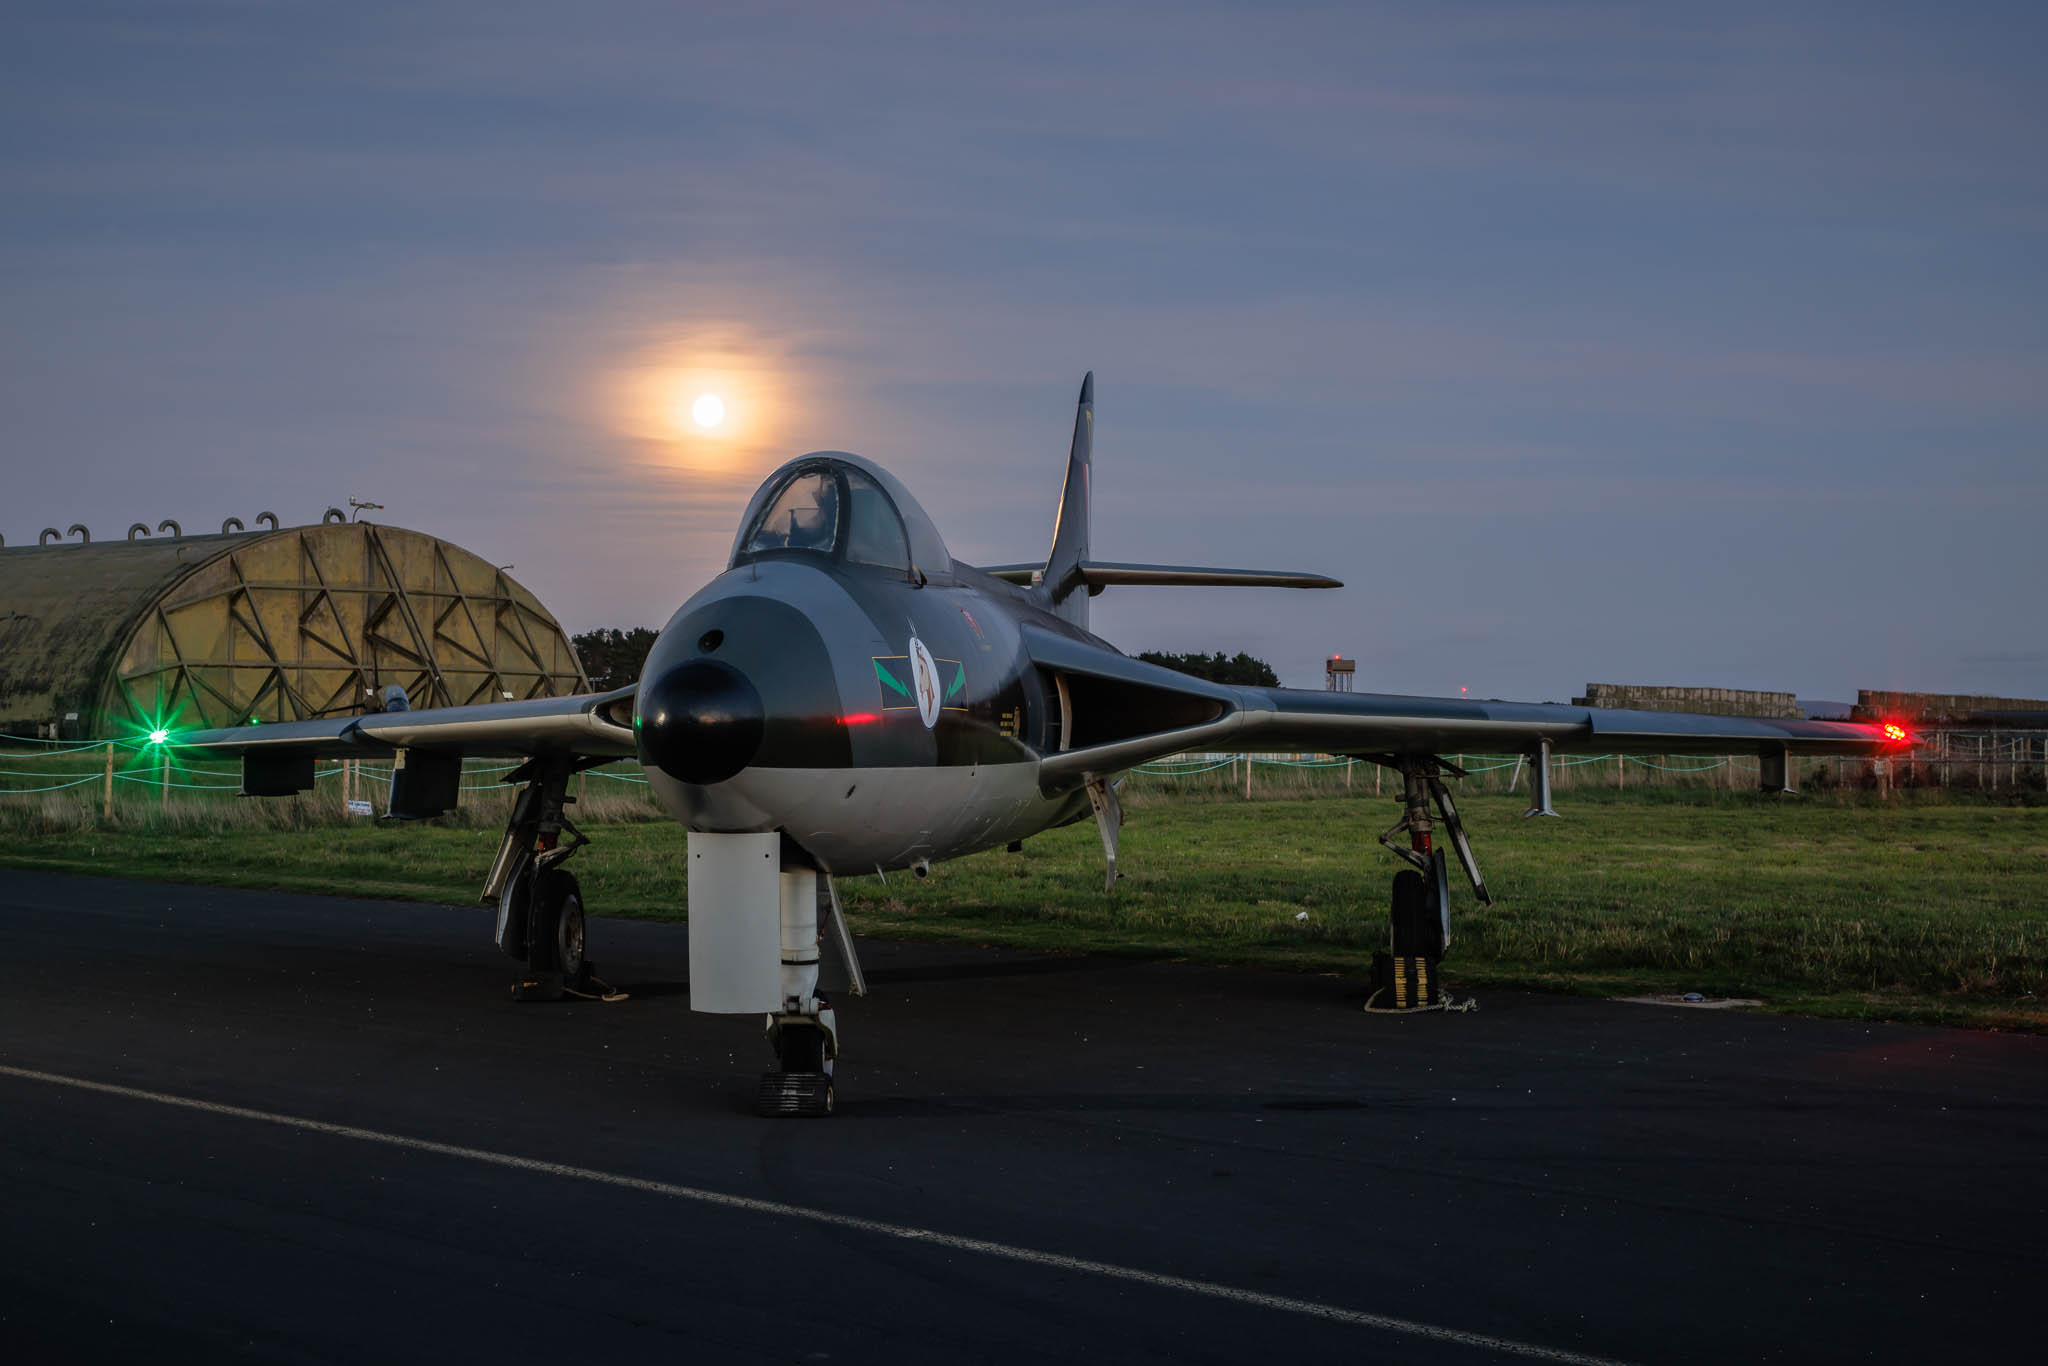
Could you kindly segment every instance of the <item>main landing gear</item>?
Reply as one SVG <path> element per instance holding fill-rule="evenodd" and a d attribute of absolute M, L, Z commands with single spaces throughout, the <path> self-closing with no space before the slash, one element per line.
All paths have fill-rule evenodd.
<path fill-rule="evenodd" d="M 1492 902 L 1442 774 L 1447 771 L 1462 777 L 1464 772 L 1441 758 L 1426 756 L 1366 756 L 1401 773 L 1403 815 L 1378 841 L 1412 866 L 1397 873 L 1392 881 L 1391 953 L 1376 953 L 1373 965 L 1374 990 L 1365 1007 L 1369 1012 L 1452 1009 L 1437 972 L 1450 940 L 1447 852 L 1433 840 L 1440 825 L 1482 905 Z M 1404 832 L 1409 839 L 1405 848 L 1395 841 Z"/>
<path fill-rule="evenodd" d="M 583 760 L 533 758 L 508 775 L 507 782 L 523 783 L 480 899 L 499 906 L 495 940 L 501 951 L 528 964 L 511 991 L 516 1001 L 556 1001 L 566 993 L 583 993 L 588 986 L 592 966 L 587 956 L 584 906 L 576 877 L 560 865 L 589 842 L 566 816 L 564 808 L 575 800 L 566 793 L 568 778 L 590 763 Z"/>

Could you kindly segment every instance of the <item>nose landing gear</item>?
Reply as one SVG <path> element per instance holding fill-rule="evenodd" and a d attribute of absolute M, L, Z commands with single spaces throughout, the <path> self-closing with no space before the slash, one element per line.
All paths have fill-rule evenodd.
<path fill-rule="evenodd" d="M 780 922 L 782 1009 L 769 1017 L 768 1036 L 778 1066 L 762 1075 L 756 1096 L 756 1113 L 763 1117 L 827 1117 L 835 1108 L 834 1070 L 839 1048 L 835 1012 L 818 989 L 823 955 L 829 950 L 843 979 L 856 995 L 866 994 L 865 980 L 845 924 L 832 874 L 820 870 L 792 869 L 781 876 L 794 884 L 782 897 Z"/>

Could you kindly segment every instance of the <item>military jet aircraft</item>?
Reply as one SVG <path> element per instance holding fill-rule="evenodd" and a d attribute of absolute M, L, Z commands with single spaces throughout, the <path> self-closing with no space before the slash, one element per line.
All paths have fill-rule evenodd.
<path fill-rule="evenodd" d="M 1766 786 L 1784 786 L 1789 754 L 1876 754 L 1904 737 L 1863 725 L 1220 685 L 1131 659 L 1088 630 L 1089 599 L 1108 588 L 1135 585 L 1339 587 L 1337 580 L 1305 573 L 1119 563 L 1092 558 L 1089 515 L 1094 407 L 1093 374 L 1083 381 L 1050 553 L 1043 563 L 976 568 L 953 559 L 932 520 L 898 481 L 874 462 L 840 451 L 805 454 L 771 473 L 743 513 L 727 569 L 687 600 L 658 635 L 638 683 L 609 693 L 414 711 L 394 687 L 381 713 L 180 735 L 181 748 L 241 755 L 246 795 L 283 795 L 312 788 L 316 757 L 395 757 L 389 816 L 427 818 L 454 807 L 464 757 L 523 758 L 506 780 L 521 788 L 482 897 L 498 904 L 497 944 L 529 965 L 518 991 L 552 997 L 585 968 L 583 899 L 563 861 L 586 841 L 567 815 L 573 774 L 621 758 L 637 758 L 663 804 L 688 831 L 689 989 L 694 1010 L 766 1014 L 777 1066 L 762 1079 L 757 1108 L 768 1116 L 829 1113 L 839 1044 L 836 1014 L 819 992 L 822 945 L 857 995 L 864 989 L 833 881 L 844 876 L 911 868 L 1002 845 L 1093 816 L 1113 890 L 1121 819 L 1116 783 L 1133 766 L 1182 751 L 1223 747 L 1328 752 L 1371 759 L 1400 773 L 1402 817 L 1380 840 L 1408 864 L 1393 879 L 1391 948 L 1377 972 L 1394 1009 L 1442 1005 L 1436 967 L 1450 936 L 1447 841 L 1482 903 L 1490 899 L 1443 776 L 1457 772 L 1445 753 L 1520 752 L 1530 756 L 1536 814 L 1548 812 L 1552 752 L 1758 754 Z"/>

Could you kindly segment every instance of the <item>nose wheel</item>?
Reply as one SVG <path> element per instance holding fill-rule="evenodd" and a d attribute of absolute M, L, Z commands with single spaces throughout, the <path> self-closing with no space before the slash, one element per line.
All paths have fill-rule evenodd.
<path fill-rule="evenodd" d="M 835 1097 L 832 1073 L 837 1051 L 834 1013 L 826 1006 L 813 1015 L 785 1015 L 773 1017 L 769 1032 L 778 1067 L 762 1075 L 756 1095 L 756 1112 L 760 1117 L 825 1117 L 833 1114 Z"/>

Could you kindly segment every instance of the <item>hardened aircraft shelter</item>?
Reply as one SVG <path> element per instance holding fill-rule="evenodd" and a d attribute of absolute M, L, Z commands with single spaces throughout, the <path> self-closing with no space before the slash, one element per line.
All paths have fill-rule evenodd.
<path fill-rule="evenodd" d="M 569 695 L 589 686 L 569 640 L 547 607 L 498 567 L 461 547 L 417 531 L 345 520 L 333 509 L 324 523 L 246 531 L 232 518 L 222 533 L 150 535 L 140 523 L 119 541 L 63 541 L 49 530 L 42 545 L 0 548 L 0 733 L 95 739 L 163 726 L 191 729 L 341 716 L 379 709 L 387 685 L 404 686 L 413 707 L 437 707 Z"/>

